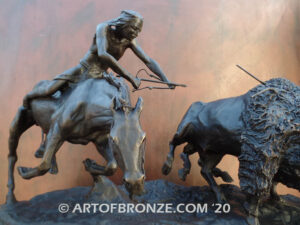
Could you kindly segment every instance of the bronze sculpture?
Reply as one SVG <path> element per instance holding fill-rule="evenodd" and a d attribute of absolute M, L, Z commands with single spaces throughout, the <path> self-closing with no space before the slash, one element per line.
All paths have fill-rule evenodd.
<path fill-rule="evenodd" d="M 264 198 L 280 199 L 276 192 L 276 184 L 280 182 L 290 187 L 300 190 L 299 182 L 300 162 L 300 113 L 299 109 L 300 103 L 300 88 L 286 79 L 278 78 L 269 80 L 263 85 L 259 85 L 245 94 L 240 96 L 207 103 L 196 102 L 191 105 L 179 125 L 176 133 L 170 143 L 170 150 L 162 170 L 163 174 L 167 175 L 171 170 L 176 146 L 188 142 L 181 156 L 184 162 L 184 168 L 178 171 L 180 178 L 184 180 L 190 169 L 189 154 L 199 153 L 199 164 L 201 168 L 201 173 L 213 190 L 218 201 L 223 203 L 225 199 L 213 177 L 221 176 L 226 181 L 232 181 L 230 176 L 216 167 L 226 153 L 238 157 L 240 162 L 239 175 L 241 189 L 249 196 L 245 206 L 250 215 L 249 220 L 256 220 L 260 201 Z"/>
<path fill-rule="evenodd" d="M 64 140 L 77 144 L 94 142 L 99 152 L 107 161 L 107 166 L 99 166 L 92 159 L 86 159 L 84 163 L 86 170 L 90 172 L 95 180 L 98 175 L 111 176 L 119 165 L 124 172 L 125 187 L 129 193 L 130 197 L 143 193 L 145 172 L 144 167 L 145 135 L 139 123 L 139 118 L 143 101 L 139 99 L 135 107 L 131 106 L 128 88 L 122 79 L 117 79 L 105 71 L 110 68 L 129 81 L 137 90 L 158 88 L 165 89 L 160 87 L 146 87 L 138 89 L 141 81 L 147 81 L 165 84 L 171 89 L 182 85 L 169 82 L 155 61 L 146 56 L 134 39 L 141 30 L 142 24 L 142 19 L 140 15 L 132 11 L 123 11 L 120 17 L 99 25 L 90 50 L 77 66 L 56 77 L 53 81 L 42 81 L 24 99 L 24 104 L 20 109 L 11 127 L 9 141 L 9 177 L 7 203 L 15 202 L 14 192 L 14 168 L 17 158 L 16 150 L 20 136 L 27 129 L 34 124 L 40 125 L 47 135 L 46 140 L 42 142 L 36 156 L 43 157 L 42 163 L 34 168 L 19 167 L 18 172 L 23 178 L 28 179 L 42 175 L 48 172 L 57 173 L 57 166 L 55 160 L 55 155 Z M 271 87 L 257 90 L 237 99 L 237 104 L 229 104 L 224 106 L 212 103 L 211 108 L 206 111 L 211 123 L 215 118 L 217 123 L 202 130 L 204 142 L 200 143 L 201 148 L 195 148 L 203 139 L 197 140 L 197 123 L 195 127 L 184 124 L 190 119 L 196 121 L 197 110 L 202 111 L 206 106 L 202 104 L 196 104 L 189 110 L 178 131 L 178 135 L 174 137 L 170 155 L 163 169 L 163 173 L 168 173 L 171 168 L 176 145 L 183 141 L 189 142 L 181 156 L 184 162 L 184 167 L 179 174 L 183 181 L 188 174 L 191 166 L 189 155 L 198 152 L 200 157 L 199 163 L 202 168 L 202 174 L 209 182 L 215 193 L 218 200 L 222 202 L 225 198 L 214 181 L 213 176 L 220 177 L 225 181 L 229 182 L 233 180 L 228 173 L 217 168 L 216 165 L 226 153 L 239 155 L 242 164 L 240 172 L 245 192 L 249 194 L 250 204 L 245 206 L 252 215 L 257 216 L 257 207 L 262 196 L 270 194 L 274 199 L 278 199 L 275 188 L 277 182 L 283 182 L 289 186 L 299 188 L 293 180 L 299 175 L 299 131 L 297 127 L 288 128 L 282 139 L 280 133 L 271 141 L 281 140 L 281 147 L 284 151 L 259 152 L 245 149 L 251 145 L 246 139 L 253 134 L 253 124 L 244 124 L 247 112 L 252 110 L 248 105 L 247 97 L 271 100 L 277 94 L 278 99 L 284 91 L 291 88 L 298 94 L 298 89 L 284 81 L 277 81 L 284 86 L 277 91 L 276 80 L 273 88 L 272 82 L 268 83 Z M 205 204 L 213 198 L 201 198 L 208 193 L 207 189 L 196 189 L 205 192 L 202 196 L 194 193 L 191 188 L 187 193 L 185 188 L 178 188 L 159 180 L 155 185 L 151 184 L 150 189 L 155 190 L 141 201 L 145 202 L 153 200 L 165 202 L 170 199 L 174 203 L 181 203 L 183 199 L 187 202 L 196 200 Z M 118 61 L 128 47 L 159 77 L 150 75 L 158 80 L 151 80 L 135 78 L 118 65 Z M 257 163 L 264 167 L 262 173 L 259 167 L 250 166 L 252 161 L 258 162 L 261 157 L 269 162 Z M 271 110 L 277 110 L 276 118 L 281 116 L 282 108 L 275 106 Z M 47 210 L 41 210 L 41 214 L 47 211 L 49 218 L 57 216 L 52 207 L 52 216 Z M 252 181 L 253 173 L 258 176 L 259 184 Z M 239 139 L 240 131 L 244 150 L 235 138 Z M 299 105 L 299 99 L 292 96 L 288 100 L 294 101 Z M 298 123 L 299 113 L 293 109 L 296 116 L 295 127 Z M 243 115 L 244 120 L 234 117 L 234 113 Z M 192 218 L 181 214 L 180 221 Z M 216 145 L 219 145 L 234 151 L 227 152 Z M 235 130 L 234 127 L 244 126 L 244 130 Z M 266 183 L 266 187 L 255 190 L 260 185 Z M 229 188 L 227 193 L 234 192 L 238 189 Z M 211 215 L 206 214 L 207 220 L 210 225 Z M 275 171 L 269 171 L 270 165 L 275 167 Z M 129 215 L 135 223 L 136 215 Z M 15 205 L 19 209 L 15 211 L 17 215 L 22 207 Z M 242 114 L 241 109 L 250 109 Z M 169 217 L 178 218 L 178 213 Z M 280 125 L 274 129 L 281 130 Z M 167 194 L 160 190 L 168 190 Z M 227 115 L 233 120 L 227 120 Z M 264 144 L 267 139 L 258 144 Z M 231 103 L 232 99 L 224 102 Z M 217 120 L 220 114 L 221 121 Z M 242 148 L 243 152 L 237 152 Z M 8 215 L 4 217 L 10 219 Z"/>

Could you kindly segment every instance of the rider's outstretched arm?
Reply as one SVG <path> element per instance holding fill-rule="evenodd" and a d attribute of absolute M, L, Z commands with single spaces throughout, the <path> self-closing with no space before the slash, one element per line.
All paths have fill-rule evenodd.
<path fill-rule="evenodd" d="M 106 63 L 112 70 L 132 83 L 132 85 L 136 88 L 138 88 L 139 84 L 130 73 L 123 68 L 114 57 L 107 52 L 108 45 L 107 40 L 107 30 L 108 26 L 106 23 L 102 23 L 97 26 L 96 35 L 96 43 L 97 45 L 98 55 L 102 62 Z"/>
<path fill-rule="evenodd" d="M 137 40 L 133 40 L 130 47 L 135 54 L 136 55 L 141 59 L 150 70 L 158 76 L 159 76 L 162 81 L 169 82 L 168 78 L 166 76 L 163 72 L 158 63 L 154 60 L 148 56 L 146 54 L 138 44 L 136 41 Z"/>

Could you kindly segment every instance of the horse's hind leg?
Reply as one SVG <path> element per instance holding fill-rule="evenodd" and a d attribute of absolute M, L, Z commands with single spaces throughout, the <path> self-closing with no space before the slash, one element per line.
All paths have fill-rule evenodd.
<path fill-rule="evenodd" d="M 48 172 L 49 171 L 51 167 L 51 163 L 54 158 L 56 153 L 64 142 L 63 138 L 62 138 L 60 129 L 57 123 L 55 123 L 50 129 L 48 135 L 47 135 L 45 152 L 41 163 L 38 167 L 32 168 L 22 167 L 18 167 L 18 171 L 21 176 L 25 179 L 30 179 L 37 176 L 41 176 Z"/>
<path fill-rule="evenodd" d="M 93 160 L 87 159 L 83 162 L 87 171 L 91 173 L 93 177 L 98 175 L 102 175 L 109 176 L 113 175 L 117 169 L 117 163 L 110 148 L 109 147 L 107 140 L 106 141 L 99 143 L 95 143 L 97 150 L 105 159 L 107 161 L 107 165 L 105 166 L 101 166 L 99 165 L 95 162 Z"/>
<path fill-rule="evenodd" d="M 175 148 L 179 145 L 184 143 L 188 141 L 189 136 L 194 132 L 194 126 L 191 124 L 193 123 L 187 123 L 182 129 L 178 129 L 176 133 L 173 138 L 169 144 L 169 149 L 170 149 L 168 154 L 167 159 L 164 164 L 162 168 L 162 173 L 165 175 L 169 174 L 172 168 L 172 165 L 174 160 Z"/>
<path fill-rule="evenodd" d="M 17 201 L 16 200 L 14 193 L 15 184 L 14 181 L 14 169 L 17 158 L 16 150 L 19 142 L 19 139 L 23 132 L 25 131 L 35 123 L 30 112 L 23 107 L 20 107 L 10 127 L 10 132 L 8 144 L 9 144 L 9 152 L 8 159 L 9 163 L 8 172 L 8 183 L 7 185 L 8 189 L 8 193 L 6 197 L 6 204 L 9 204 Z"/>

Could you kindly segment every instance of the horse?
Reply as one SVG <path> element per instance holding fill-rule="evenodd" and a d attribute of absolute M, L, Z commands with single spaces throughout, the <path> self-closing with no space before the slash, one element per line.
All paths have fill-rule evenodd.
<path fill-rule="evenodd" d="M 263 85 L 259 85 L 240 96 L 218 100 L 206 103 L 200 102 L 194 102 L 189 108 L 178 126 L 177 131 L 169 144 L 169 152 L 161 171 L 165 175 L 170 173 L 174 159 L 175 148 L 183 143 L 187 143 L 181 156 L 184 162 L 184 167 L 178 171 L 181 179 L 185 180 L 186 175 L 190 172 L 191 164 L 188 156 L 197 152 L 199 156 L 198 164 L 201 168 L 201 174 L 211 187 L 218 202 L 226 202 L 225 198 L 214 179 L 219 176 L 226 182 L 233 181 L 229 174 L 216 167 L 226 153 L 239 158 L 240 165 L 239 170 L 240 187 L 247 197 L 244 207 L 249 214 L 248 220 L 250 224 L 259 224 L 258 217 L 258 208 L 261 200 L 268 198 L 275 200 L 281 200 L 276 191 L 276 184 L 280 182 L 292 188 L 300 190 L 299 176 L 300 172 L 300 113 L 299 109 L 300 101 L 300 88 L 286 79 L 276 78 L 268 81 Z"/>
<path fill-rule="evenodd" d="M 65 141 L 75 144 L 85 145 L 91 142 L 95 145 L 98 151 L 108 163 L 104 166 L 98 165 L 89 159 L 84 161 L 85 167 L 93 176 L 100 175 L 109 176 L 113 175 L 119 166 L 124 171 L 123 181 L 130 196 L 135 195 L 141 195 L 144 191 L 144 185 L 145 173 L 144 169 L 145 133 L 141 127 L 139 119 L 143 104 L 143 99 L 139 97 L 135 106 L 131 106 L 128 86 L 123 79 L 113 78 L 118 85 L 111 85 L 108 79 L 90 78 L 79 82 L 75 87 L 71 87 L 61 93 L 57 93 L 49 97 L 33 99 L 30 103 L 30 109 L 20 107 L 10 127 L 8 161 L 9 159 L 8 174 L 8 192 L 6 198 L 6 204 L 17 202 L 14 193 L 14 170 L 17 159 L 17 152 L 16 152 L 20 137 L 25 131 L 34 125 L 40 126 L 43 132 L 47 134 L 45 144 L 45 151 L 41 163 L 34 168 L 18 167 L 19 174 L 25 179 L 29 179 L 46 174 L 49 170 L 55 158 L 55 155 Z M 35 88 L 47 85 L 50 81 L 42 81 Z"/>

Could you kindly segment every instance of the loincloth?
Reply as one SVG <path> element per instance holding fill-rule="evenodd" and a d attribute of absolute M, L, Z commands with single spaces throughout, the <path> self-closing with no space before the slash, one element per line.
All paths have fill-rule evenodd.
<path fill-rule="evenodd" d="M 63 72 L 63 73 L 58 75 L 53 79 L 56 80 L 65 80 L 72 83 L 77 83 L 84 80 L 92 78 L 95 79 L 103 79 L 107 80 L 107 82 L 116 87 L 119 89 L 121 85 L 119 79 L 114 76 L 110 73 L 108 73 L 102 69 L 100 68 L 95 64 L 90 65 L 86 62 L 84 60 L 80 60 L 80 63 L 76 66 Z"/>

